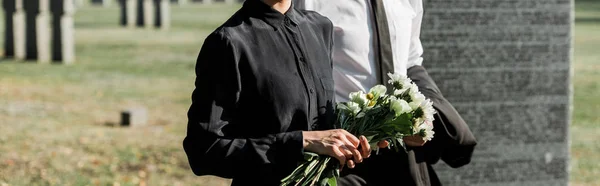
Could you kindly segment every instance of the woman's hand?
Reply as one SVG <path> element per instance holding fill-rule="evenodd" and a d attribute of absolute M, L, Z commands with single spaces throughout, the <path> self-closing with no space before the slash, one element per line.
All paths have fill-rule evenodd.
<path fill-rule="evenodd" d="M 348 162 L 348 168 L 354 168 L 355 162 L 360 164 L 363 160 L 363 155 L 369 156 L 370 152 L 370 148 L 366 139 L 362 135 L 360 140 L 348 132 L 342 129 L 331 129 L 333 130 L 317 131 L 303 131 L 303 146 L 305 150 L 319 154 L 332 156 L 338 160 L 342 166 Z M 357 149 L 360 143 L 361 145 L 361 149 L 362 153 Z"/>

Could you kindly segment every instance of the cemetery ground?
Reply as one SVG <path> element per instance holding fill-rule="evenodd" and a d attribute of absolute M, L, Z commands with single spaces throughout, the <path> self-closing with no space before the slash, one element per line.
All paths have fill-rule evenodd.
<path fill-rule="evenodd" d="M 194 67 L 196 58 L 204 38 L 235 11 L 240 5 L 198 5 L 190 4 L 183 7 L 172 5 L 172 26 L 169 31 L 149 30 L 144 28 L 130 29 L 119 26 L 119 10 L 116 4 L 108 8 L 99 7 L 83 7 L 77 10 L 75 17 L 76 62 L 72 65 L 41 65 L 34 62 L 17 62 L 10 60 L 1 60 L 0 68 L 0 185 L 6 184 L 14 186 L 35 185 L 111 185 L 116 182 L 122 185 L 227 185 L 223 180 L 215 177 L 197 177 L 191 172 L 181 143 L 185 136 L 187 121 L 186 113 L 189 106 L 194 83 Z M 118 123 L 121 109 L 143 105 L 148 110 L 149 122 L 147 126 L 128 128 L 111 126 Z"/>
<path fill-rule="evenodd" d="M 190 4 L 185 7 L 172 6 L 172 28 L 168 31 L 123 28 L 118 26 L 118 7 L 83 7 L 77 10 L 75 17 L 76 62 L 72 65 L 41 65 L 34 62 L 18 62 L 4 59 L 0 63 L 0 185 L 207 185 L 228 185 L 228 181 L 214 177 L 195 177 L 189 168 L 181 143 L 185 135 L 188 109 L 193 88 L 195 59 L 205 36 L 231 15 L 240 5 L 196 5 Z M 600 46 L 600 11 L 600 3 L 589 3 L 577 4 L 577 23 L 575 27 L 574 79 L 574 107 L 572 123 L 570 130 L 571 143 L 571 185 L 599 185 L 600 169 L 600 118 L 598 111 L 600 107 L 600 54 L 597 50 Z M 133 128 L 118 127 L 120 110 L 134 106 L 143 106 L 149 110 L 149 125 Z"/>
<path fill-rule="evenodd" d="M 572 122 L 570 129 L 571 147 L 571 166 L 570 177 L 572 185 L 600 185 L 600 76 L 600 1 L 586 1 L 576 2 L 576 22 L 574 32 L 574 55 L 572 65 L 574 76 L 572 80 L 574 87 Z"/>

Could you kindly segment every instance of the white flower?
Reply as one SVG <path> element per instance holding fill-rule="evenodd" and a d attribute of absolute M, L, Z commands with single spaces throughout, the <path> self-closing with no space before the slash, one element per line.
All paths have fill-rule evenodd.
<path fill-rule="evenodd" d="M 405 75 L 397 73 L 388 73 L 388 77 L 391 79 L 387 82 L 392 85 L 397 89 L 406 89 L 404 88 L 407 84 L 408 86 L 412 81 Z M 400 87 L 397 86 L 399 85 Z"/>
<path fill-rule="evenodd" d="M 402 95 L 407 89 L 394 89 L 393 95 L 396 96 Z"/>
<path fill-rule="evenodd" d="M 426 99 L 426 98 L 423 94 L 418 91 L 418 87 L 414 84 L 411 84 L 410 88 L 409 95 L 411 99 L 410 105 L 413 110 L 422 105 L 422 104 Z"/>
<path fill-rule="evenodd" d="M 421 133 L 422 138 L 423 136 L 423 140 L 427 141 L 431 141 L 431 140 L 433 137 L 435 132 L 433 130 L 433 125 L 430 124 L 426 122 L 419 126 L 419 130 Z"/>
<path fill-rule="evenodd" d="M 409 105 L 405 100 L 401 99 L 396 99 L 395 97 L 391 97 L 389 101 L 390 101 L 390 108 L 394 111 L 396 116 L 398 116 L 402 114 L 411 112 L 411 109 Z"/>
<path fill-rule="evenodd" d="M 434 121 L 434 116 L 433 116 L 436 112 L 436 111 L 433 106 L 433 102 L 428 99 L 425 99 L 420 106 L 423 111 L 423 117 L 426 122 L 426 123 L 430 123 Z"/>
<path fill-rule="evenodd" d="M 347 102 L 346 105 L 347 106 L 349 111 L 352 113 L 354 114 L 352 115 L 357 115 L 361 110 L 361 108 L 359 104 L 354 102 Z"/>
<path fill-rule="evenodd" d="M 373 87 L 369 90 L 369 93 L 373 95 L 374 96 L 374 100 L 378 99 L 379 97 L 383 95 L 387 92 L 387 88 L 385 86 L 381 85 L 377 85 Z"/>
<path fill-rule="evenodd" d="M 368 101 L 366 94 L 364 92 L 361 91 L 357 92 L 353 92 L 349 94 L 350 101 L 353 102 L 358 103 L 361 108 L 368 104 L 369 99 Z"/>

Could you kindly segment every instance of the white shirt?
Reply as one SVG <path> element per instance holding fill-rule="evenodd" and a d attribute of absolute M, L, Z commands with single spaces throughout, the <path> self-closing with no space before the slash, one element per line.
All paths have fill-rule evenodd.
<path fill-rule="evenodd" d="M 348 96 L 350 92 L 361 91 L 367 91 L 378 83 L 377 79 L 379 75 L 376 68 L 375 53 L 373 42 L 373 23 L 374 19 L 371 7 L 370 0 L 304 0 L 305 9 L 315 11 L 330 19 L 334 26 L 334 40 L 333 61 L 334 65 L 333 76 L 335 84 L 336 101 L 348 101 Z M 407 69 L 415 65 L 421 65 L 423 49 L 419 37 L 423 11 L 422 0 L 383 0 L 389 27 L 393 55 L 394 71 L 406 75 Z"/>

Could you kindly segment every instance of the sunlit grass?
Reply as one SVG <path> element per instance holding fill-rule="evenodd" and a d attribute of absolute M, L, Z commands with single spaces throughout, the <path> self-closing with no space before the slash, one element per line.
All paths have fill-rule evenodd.
<path fill-rule="evenodd" d="M 240 5 L 217 5 L 191 5 L 186 7 L 172 6 L 172 28 L 168 30 L 127 29 L 118 26 L 118 7 L 82 7 L 76 14 L 76 42 L 77 62 L 73 65 L 41 65 L 34 62 L 20 62 L 5 60 L 0 63 L 0 158 L 0 184 L 5 183 L 12 185 L 170 185 L 227 185 L 229 181 L 214 177 L 196 177 L 191 171 L 181 145 L 187 121 L 186 114 L 194 81 L 194 66 L 197 54 L 205 37 L 235 11 Z M 144 106 L 149 112 L 149 125 L 136 128 L 124 128 L 114 126 L 119 122 L 120 110 L 136 106 Z"/>

